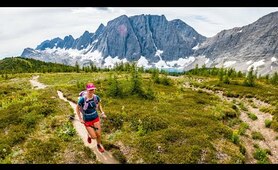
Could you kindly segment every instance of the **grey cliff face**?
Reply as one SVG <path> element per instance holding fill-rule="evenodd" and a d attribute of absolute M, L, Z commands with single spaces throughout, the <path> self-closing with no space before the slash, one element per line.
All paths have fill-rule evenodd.
<path fill-rule="evenodd" d="M 204 64 L 208 67 L 227 67 L 229 66 L 244 72 L 252 65 L 257 66 L 261 74 L 272 73 L 277 70 L 277 64 L 278 53 L 277 49 L 278 43 L 278 12 L 274 12 L 269 14 L 246 26 L 221 31 L 213 37 L 207 38 L 201 35 L 191 27 L 184 22 L 178 19 L 168 21 L 164 15 L 160 16 L 156 15 L 139 15 L 128 17 L 125 15 L 120 16 L 108 22 L 106 27 L 102 23 L 94 33 L 86 31 L 79 38 L 75 39 L 70 35 L 62 39 L 58 37 L 51 40 L 44 41 L 34 49 L 30 48 L 25 48 L 21 56 L 53 62 L 58 62 L 71 65 L 74 65 L 76 61 L 83 65 L 91 61 L 95 62 L 100 67 L 104 66 L 108 57 L 131 61 L 138 61 L 142 56 L 146 58 L 147 62 L 153 66 L 161 61 L 166 62 L 176 61 L 181 58 L 187 60 L 183 66 L 185 71 L 194 68 L 197 63 L 200 66 Z M 72 55 L 69 50 L 78 50 Z M 46 49 L 52 49 L 50 52 Z"/>
<path fill-rule="evenodd" d="M 37 49 L 35 50 L 46 50 L 44 49 L 49 48 L 51 49 L 57 46 L 57 44 L 61 42 L 62 41 L 64 41 L 60 38 L 58 37 L 56 38 L 55 38 L 49 41 L 50 40 L 47 40 L 43 42 L 35 48 Z"/>
<path fill-rule="evenodd" d="M 98 41 L 95 45 L 92 51 L 93 51 L 97 50 L 101 52 L 104 58 L 108 56 L 114 57 L 118 56 L 120 60 L 121 59 L 125 58 L 129 60 L 138 60 L 140 56 L 140 48 L 138 42 L 136 41 L 136 37 L 134 33 L 131 25 L 127 16 L 124 15 L 117 18 L 111 21 L 110 20 L 100 36 L 98 37 Z"/>
<path fill-rule="evenodd" d="M 233 66 L 239 70 L 246 71 L 247 65 L 238 64 L 240 63 L 251 61 L 254 62 L 262 61 L 267 62 L 273 57 L 278 57 L 278 53 L 277 49 L 278 43 L 278 12 L 274 12 L 259 19 L 255 22 L 251 24 L 241 27 L 234 28 L 229 30 L 224 30 L 219 33 L 213 37 L 209 38 L 200 45 L 198 51 L 197 49 L 193 56 L 199 56 L 203 55 L 215 62 L 210 66 L 219 66 L 226 61 L 237 61 L 237 65 Z M 269 67 L 266 64 L 265 67 Z"/>
<path fill-rule="evenodd" d="M 155 55 L 158 49 L 159 50 L 163 51 L 161 58 L 166 61 L 170 61 L 193 54 L 192 47 L 201 42 L 204 41 L 205 37 L 200 35 L 192 28 L 181 21 L 176 21 L 170 22 L 166 20 L 165 16 L 139 15 L 128 18 L 127 16 L 123 15 L 109 22 L 103 31 L 102 35 L 98 37 L 98 41 L 95 45 L 92 51 L 96 50 L 100 51 L 103 55 L 105 57 L 109 56 L 114 57 L 118 56 L 121 59 L 125 58 L 129 61 L 136 61 L 142 56 L 146 57 L 150 62 L 155 62 L 159 60 L 159 57 Z"/>
<path fill-rule="evenodd" d="M 160 16 L 154 15 L 140 15 L 129 17 L 123 15 L 108 22 L 107 26 L 101 24 L 94 34 L 87 31 L 79 38 L 75 39 L 70 35 L 65 37 L 64 39 L 56 38 L 52 40 L 47 40 L 41 43 L 35 50 L 38 52 L 48 49 L 60 48 L 61 49 L 74 49 L 81 50 L 88 49 L 84 54 L 92 53 L 95 51 L 101 52 L 103 59 L 104 59 L 111 55 L 112 58 L 117 57 L 120 59 L 127 59 L 127 61 L 137 61 L 142 55 L 150 62 L 156 62 L 160 60 L 168 61 L 177 60 L 177 59 L 187 57 L 193 54 L 194 50 L 192 48 L 197 44 L 202 42 L 207 38 L 197 33 L 192 27 L 191 27 L 182 21 L 178 20 L 168 21 L 164 15 Z M 25 52 L 21 55 L 27 57 L 32 56 L 32 52 L 29 53 Z M 161 52 L 160 57 L 157 53 L 158 49 Z"/>
<path fill-rule="evenodd" d="M 88 32 L 89 31 L 85 31 L 82 36 L 78 38 L 73 42 L 72 49 L 82 50 L 83 49 L 87 48 L 90 44 L 91 43 L 93 34 Z"/>
<path fill-rule="evenodd" d="M 31 48 L 25 48 L 21 55 L 22 56 L 28 56 L 36 51 Z"/>
<path fill-rule="evenodd" d="M 62 41 L 60 45 L 59 43 L 58 46 L 60 48 L 68 49 L 72 48 L 72 46 L 74 42 L 74 38 L 70 35 L 69 36 L 65 36 L 64 39 L 63 43 Z"/>

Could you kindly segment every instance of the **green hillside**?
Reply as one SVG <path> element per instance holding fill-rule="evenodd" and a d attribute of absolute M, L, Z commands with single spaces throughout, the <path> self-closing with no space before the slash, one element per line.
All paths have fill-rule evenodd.
<path fill-rule="evenodd" d="M 10 58 L 5 58 L 1 60 L 0 61 L 0 74 L 7 73 L 7 74 L 14 73 L 26 73 L 43 72 L 41 73 L 48 72 L 71 72 L 75 71 L 75 67 L 61 64 L 45 62 L 33 59 L 28 58 L 16 57 L 8 57 Z"/>

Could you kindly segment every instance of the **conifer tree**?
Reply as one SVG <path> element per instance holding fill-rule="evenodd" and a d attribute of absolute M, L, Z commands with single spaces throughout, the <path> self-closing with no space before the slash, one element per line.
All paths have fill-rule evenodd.
<path fill-rule="evenodd" d="M 241 71 L 238 71 L 237 76 L 238 77 L 240 78 L 244 76 L 243 75 Z"/>
<path fill-rule="evenodd" d="M 156 67 L 155 69 L 152 69 L 152 76 L 151 77 L 154 82 L 154 83 L 159 84 L 160 82 L 159 75 L 159 71 Z"/>
<path fill-rule="evenodd" d="M 115 74 L 111 80 L 111 83 L 108 90 L 108 94 L 113 97 L 122 97 L 123 95 L 123 91 L 119 84 L 118 79 L 116 75 Z"/>
<path fill-rule="evenodd" d="M 199 73 L 198 69 L 199 70 L 198 68 L 198 64 L 196 64 L 195 67 L 194 71 L 194 75 L 198 75 L 198 71 Z"/>
<path fill-rule="evenodd" d="M 223 67 L 222 67 L 219 72 L 219 76 L 218 74 L 219 78 L 219 81 L 222 82 L 223 81 L 224 71 Z"/>
<path fill-rule="evenodd" d="M 269 83 L 269 75 L 268 73 L 265 77 L 266 83 Z"/>
<path fill-rule="evenodd" d="M 278 83 L 278 75 L 276 71 L 270 80 L 271 83 L 275 85 L 277 85 Z"/>
<path fill-rule="evenodd" d="M 131 89 L 131 94 L 137 94 L 141 95 L 143 92 L 142 86 L 142 82 L 141 77 L 136 66 L 135 65 L 134 63 L 132 66 L 132 68 L 131 75 L 132 73 L 131 80 L 131 84 L 132 82 Z"/>
<path fill-rule="evenodd" d="M 225 75 L 224 78 L 223 83 L 228 84 L 230 84 L 230 80 L 228 75 Z"/>
<path fill-rule="evenodd" d="M 79 73 L 80 72 L 80 68 L 78 62 L 76 60 L 75 66 L 76 72 Z"/>
<path fill-rule="evenodd" d="M 255 86 L 255 76 L 253 72 L 254 72 L 254 67 L 252 66 L 249 71 L 247 76 L 244 81 L 244 85 L 246 86 L 253 87 Z"/>

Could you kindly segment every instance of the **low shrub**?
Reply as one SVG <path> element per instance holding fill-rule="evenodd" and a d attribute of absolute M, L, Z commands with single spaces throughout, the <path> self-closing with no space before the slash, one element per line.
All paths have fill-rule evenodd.
<path fill-rule="evenodd" d="M 143 117 L 142 122 L 142 126 L 143 130 L 145 130 L 147 134 L 149 132 L 158 130 L 167 128 L 168 126 L 168 124 L 166 120 L 163 120 L 165 119 L 161 117 L 156 115 L 147 115 Z"/>
<path fill-rule="evenodd" d="M 109 115 L 106 119 L 105 119 L 101 121 L 106 122 L 103 125 L 103 129 L 104 127 L 107 131 L 110 130 L 117 130 L 122 128 L 124 121 L 124 116 L 120 113 L 111 112 L 106 115 L 110 114 Z"/>
<path fill-rule="evenodd" d="M 254 158 L 258 160 L 258 162 L 256 163 L 261 164 L 269 164 L 270 162 L 267 156 L 267 154 L 266 150 L 259 148 L 257 148 L 253 154 Z"/>
<path fill-rule="evenodd" d="M 70 141 L 70 140 L 76 133 L 76 131 L 71 122 L 68 122 L 66 123 L 62 126 L 59 127 L 56 132 L 57 134 L 62 140 L 66 141 Z"/>
<path fill-rule="evenodd" d="M 0 158 L 3 159 L 8 155 L 11 153 L 11 147 L 7 144 L 0 143 Z"/>
<path fill-rule="evenodd" d="M 252 135 L 252 139 L 259 140 L 264 140 L 264 139 L 263 135 L 259 132 L 252 132 L 251 135 Z"/>
<path fill-rule="evenodd" d="M 127 162 L 126 158 L 120 150 L 114 150 L 113 149 L 112 154 L 121 164 L 125 164 Z"/>
<path fill-rule="evenodd" d="M 29 144 L 28 142 L 26 146 L 27 152 L 25 156 L 26 163 L 36 164 L 37 163 L 43 164 L 48 163 L 55 163 L 55 153 L 59 151 L 61 147 L 59 144 L 60 142 L 53 138 L 48 139 L 50 140 L 44 141 L 37 139 L 33 139 Z"/>
<path fill-rule="evenodd" d="M 270 126 L 270 128 L 271 128 L 277 132 L 278 132 L 278 122 L 274 121 L 273 120 Z"/>
<path fill-rule="evenodd" d="M 86 146 L 82 147 L 84 148 L 84 152 L 87 157 L 91 159 L 96 160 L 96 156 L 94 152 L 93 153 L 92 149 Z"/>
<path fill-rule="evenodd" d="M 249 118 L 253 120 L 257 120 L 258 118 L 255 114 L 248 112 L 247 114 Z"/>
<path fill-rule="evenodd" d="M 239 144 L 240 140 L 239 134 L 237 130 L 234 130 L 231 137 L 232 142 L 236 144 Z"/>
<path fill-rule="evenodd" d="M 270 128 L 272 121 L 268 119 L 267 119 L 263 122 L 265 123 L 265 127 Z"/>

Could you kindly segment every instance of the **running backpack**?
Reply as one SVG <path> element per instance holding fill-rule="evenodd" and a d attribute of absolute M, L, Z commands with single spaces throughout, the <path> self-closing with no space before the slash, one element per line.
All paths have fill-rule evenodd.
<path fill-rule="evenodd" d="M 81 91 L 79 94 L 78 100 L 79 99 L 82 97 L 84 97 L 84 104 L 82 110 L 83 108 L 82 112 L 86 110 L 87 109 L 89 104 L 88 105 L 86 94 L 88 93 L 85 91 Z M 96 96 L 94 93 L 93 98 L 93 99 L 96 105 L 96 110 L 98 107 L 98 101 Z"/>

